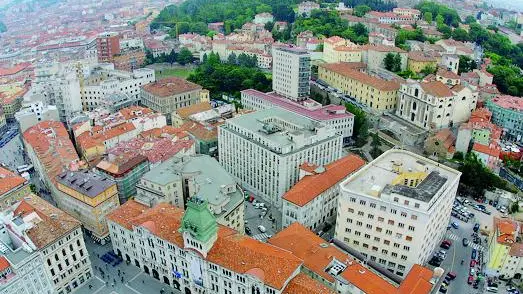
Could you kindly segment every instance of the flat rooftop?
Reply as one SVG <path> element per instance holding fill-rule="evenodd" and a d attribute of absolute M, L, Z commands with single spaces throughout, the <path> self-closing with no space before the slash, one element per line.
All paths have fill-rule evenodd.
<path fill-rule="evenodd" d="M 60 174 L 55 178 L 60 183 L 78 192 L 91 198 L 93 198 L 102 193 L 109 188 L 115 184 L 115 182 L 111 180 L 94 173 L 87 171 L 67 171 Z"/>
<path fill-rule="evenodd" d="M 317 102 L 310 99 L 300 102 L 295 102 L 273 92 L 265 93 L 252 89 L 241 91 L 247 95 L 254 96 L 267 101 L 282 108 L 318 121 L 326 121 L 334 119 L 343 119 L 354 116 L 353 114 L 346 111 L 344 106 L 340 105 L 336 105 L 316 106 Z M 314 107 L 306 107 L 308 106 L 305 104 L 314 105 Z"/>
<path fill-rule="evenodd" d="M 383 154 L 379 157 L 365 166 L 342 183 L 340 184 L 344 190 L 373 197 L 380 198 L 381 193 L 389 194 L 393 193 L 425 202 L 429 202 L 434 196 L 448 184 L 459 178 L 461 173 L 451 168 L 433 161 L 411 152 L 399 149 L 391 149 Z M 410 173 L 423 172 L 427 174 L 425 178 L 415 187 L 403 185 L 393 185 L 393 181 L 401 174 L 397 173 L 398 168 L 404 173 Z"/>
<path fill-rule="evenodd" d="M 272 146 L 283 147 L 297 145 L 297 142 L 291 139 L 291 136 L 301 136 L 306 140 L 317 135 L 317 127 L 324 127 L 326 126 L 311 119 L 281 108 L 269 108 L 267 109 L 258 111 L 227 120 L 221 127 L 225 127 L 229 128 L 229 125 L 233 125 L 251 132 L 255 134 L 256 138 L 261 138 L 260 143 L 265 146 Z"/>

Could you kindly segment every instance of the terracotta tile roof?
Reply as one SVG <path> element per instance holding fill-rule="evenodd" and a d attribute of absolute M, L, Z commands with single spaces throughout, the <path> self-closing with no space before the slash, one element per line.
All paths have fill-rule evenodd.
<path fill-rule="evenodd" d="M 304 163 L 300 165 L 300 169 L 305 171 L 309 173 L 314 173 L 314 172 L 318 167 L 318 165 L 312 163 L 304 162 Z"/>
<path fill-rule="evenodd" d="M 449 79 L 454 79 L 459 80 L 460 78 L 460 76 L 453 72 L 445 69 L 439 68 L 436 74 L 438 76 L 440 76 Z"/>
<path fill-rule="evenodd" d="M 85 132 L 76 137 L 77 143 L 81 149 L 85 150 L 92 147 L 97 146 L 104 146 L 104 142 L 116 137 L 120 136 L 124 134 L 135 130 L 136 128 L 133 123 L 129 122 L 125 122 L 115 126 L 105 129 L 99 126 L 94 126 L 90 132 Z"/>
<path fill-rule="evenodd" d="M 81 226 L 81 223 L 63 211 L 55 207 L 41 198 L 35 195 L 24 197 L 24 200 L 20 202 L 15 210 L 15 214 L 24 214 L 32 212 L 38 213 L 39 219 L 33 219 L 33 227 L 27 231 L 27 235 L 36 246 L 40 249 L 45 247 L 55 242 L 67 234 Z"/>
<path fill-rule="evenodd" d="M 233 230 L 219 224 L 218 237 L 208 254 L 206 260 L 241 274 L 249 273 L 255 275 L 271 287 L 281 289 L 290 278 L 299 268 L 302 261 L 289 252 L 240 234 Z M 155 235 L 183 249 L 183 238 L 179 230 L 184 211 L 167 203 L 159 204 L 153 208 L 148 208 L 132 200 L 130 200 L 109 214 L 107 218 L 129 229 L 133 226 L 145 226 L 153 229 Z"/>
<path fill-rule="evenodd" d="M 143 132 L 139 134 L 140 137 L 145 138 L 160 138 L 165 137 L 182 139 L 187 137 L 188 136 L 187 132 L 183 130 L 181 128 L 177 128 L 168 125 L 161 128 L 154 128 Z"/>
<path fill-rule="evenodd" d="M 485 145 L 475 142 L 472 149 L 473 150 L 480 153 L 486 154 L 492 157 L 498 158 L 501 151 L 499 147 L 499 146 L 492 144 L 489 146 Z"/>
<path fill-rule="evenodd" d="M 183 131 L 184 130 L 196 138 L 196 139 L 206 141 L 213 141 L 217 140 L 218 133 L 217 128 L 216 126 L 210 126 L 212 125 L 205 126 L 199 123 L 195 122 L 186 122 L 180 127 Z"/>
<path fill-rule="evenodd" d="M 298 275 L 294 277 L 284 289 L 283 294 L 302 294 L 300 293 L 307 294 L 332 294 L 337 292 L 330 289 L 324 285 L 303 273 L 299 273 Z"/>
<path fill-rule="evenodd" d="M 176 112 L 182 119 L 187 119 L 189 116 L 194 114 L 212 109 L 210 103 L 206 102 L 203 102 L 195 104 L 189 106 L 177 109 Z"/>
<path fill-rule="evenodd" d="M 123 117 L 126 120 L 130 120 L 137 117 L 141 117 L 147 114 L 150 114 L 154 111 L 146 107 L 138 106 L 130 106 L 120 110 L 119 112 Z"/>
<path fill-rule="evenodd" d="M 483 107 L 481 108 L 475 109 L 471 114 L 469 121 L 470 122 L 487 121 L 491 121 L 492 113 L 487 108 Z"/>
<path fill-rule="evenodd" d="M 424 91 L 429 94 L 438 97 L 442 98 L 447 97 L 452 97 L 453 95 L 449 88 L 444 84 L 438 81 L 434 81 L 430 82 L 420 83 L 421 86 Z"/>
<path fill-rule="evenodd" d="M 303 260 L 305 267 L 327 280 L 331 282 L 335 281 L 334 277 L 325 271 L 327 267 L 334 258 L 339 261 L 346 264 L 353 261 L 353 258 L 341 251 L 318 236 L 298 222 L 296 222 L 279 232 L 267 241 L 268 243 L 291 252 L 297 257 Z"/>
<path fill-rule="evenodd" d="M 27 182 L 26 179 L 9 170 L 2 167 L 0 167 L 0 195 L 2 195 L 12 190 L 17 187 L 22 185 Z"/>
<path fill-rule="evenodd" d="M 319 167 L 324 171 L 320 172 L 316 168 L 315 174 L 306 176 L 297 183 L 288 191 L 284 194 L 283 199 L 293 203 L 301 207 L 307 204 L 329 188 L 335 185 L 346 177 L 360 168 L 365 164 L 365 161 L 356 155 L 349 155 L 327 165 L 323 168 Z"/>
<path fill-rule="evenodd" d="M 334 44 L 341 42 L 345 42 L 345 39 L 338 36 L 334 36 L 324 39 L 324 41 L 325 43 Z"/>
<path fill-rule="evenodd" d="M 330 63 L 328 64 L 324 64 L 318 65 L 329 71 L 331 71 L 348 78 L 356 80 L 362 83 L 373 87 L 379 90 L 386 91 L 394 91 L 398 90 L 400 86 L 399 83 L 392 81 L 387 81 L 377 77 L 371 76 L 367 74 L 353 69 L 353 66 L 347 63 Z"/>
<path fill-rule="evenodd" d="M 353 52 L 358 52 L 362 51 L 360 47 L 354 46 L 356 47 L 346 46 L 338 46 L 333 49 L 336 51 Z"/>
<path fill-rule="evenodd" d="M 450 129 L 443 129 L 439 131 L 434 135 L 435 139 L 443 144 L 443 146 L 450 152 L 454 150 L 452 150 L 456 139 L 454 135 Z"/>
<path fill-rule="evenodd" d="M 143 90 L 156 96 L 161 97 L 167 97 L 200 89 L 202 89 L 202 87 L 194 83 L 188 81 L 182 78 L 174 77 L 166 78 L 148 84 L 143 86 Z"/>
<path fill-rule="evenodd" d="M 24 70 L 30 66 L 32 64 L 30 63 L 21 63 L 19 64 L 9 68 L 0 68 L 0 77 L 12 75 L 16 74 Z"/>
<path fill-rule="evenodd" d="M 516 243 L 511 246 L 509 253 L 510 256 L 523 257 L 523 244 L 521 243 Z"/>
<path fill-rule="evenodd" d="M 100 161 L 95 167 L 99 169 L 116 176 L 125 174 L 128 171 L 132 169 L 136 166 L 148 160 L 147 157 L 140 154 L 132 153 L 123 153 L 117 156 L 110 156 L 105 159 Z"/>
<path fill-rule="evenodd" d="M 430 282 L 433 275 L 432 271 L 415 263 L 400 285 L 396 293 L 401 294 L 426 294 L 430 293 L 433 285 Z"/>
<path fill-rule="evenodd" d="M 414 51 L 412 51 L 408 53 L 408 59 L 411 60 L 419 62 L 437 62 L 437 61 L 440 56 L 440 54 L 436 52 L 415 51 Z"/>
<path fill-rule="evenodd" d="M 63 171 L 70 168 L 72 163 L 79 163 L 79 158 L 73 145 L 70 139 L 67 131 L 61 122 L 49 121 L 43 121 L 28 129 L 23 133 L 23 137 L 26 143 L 30 145 L 35 152 L 39 160 L 42 164 L 50 179 L 54 182 L 57 175 Z"/>
<path fill-rule="evenodd" d="M 10 263 L 9 262 L 6 258 L 5 256 L 0 256 L 0 272 L 2 272 L 6 270 L 6 269 L 10 267 Z"/>

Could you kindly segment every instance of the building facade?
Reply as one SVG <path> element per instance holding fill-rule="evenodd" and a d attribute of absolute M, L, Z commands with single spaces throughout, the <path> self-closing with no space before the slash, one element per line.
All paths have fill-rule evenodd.
<path fill-rule="evenodd" d="M 340 184 L 341 193 L 338 203 L 338 216 L 336 221 L 335 238 L 362 253 L 366 257 L 402 277 L 416 264 L 425 264 L 445 234 L 461 173 L 408 151 L 394 149 L 386 152 L 348 178 Z"/>
<path fill-rule="evenodd" d="M 76 172 L 68 171 L 60 174 L 56 177 L 58 193 L 55 199 L 58 207 L 71 215 L 81 222 L 84 228 L 94 240 L 103 244 L 109 240 L 109 234 L 106 222 L 105 216 L 119 206 L 118 193 L 116 183 L 108 179 L 88 171 Z"/>
<path fill-rule="evenodd" d="M 15 119 L 16 119 L 20 126 L 20 130 L 23 132 L 29 128 L 35 125 L 41 121 L 60 121 L 59 113 L 57 107 L 53 105 L 44 105 L 44 102 L 39 101 L 22 107 L 15 115 Z"/>
<path fill-rule="evenodd" d="M 303 163 L 300 167 L 300 180 L 288 191 L 283 195 L 282 227 L 288 227 L 296 221 L 313 231 L 318 231 L 326 222 L 333 223 L 336 217 L 336 211 L 339 194 L 339 183 L 348 176 L 364 165 L 365 163 L 361 158 L 355 155 L 349 155 L 331 163 L 324 167 L 307 163 Z"/>
<path fill-rule="evenodd" d="M 96 165 L 96 171 L 116 183 L 119 197 L 120 204 L 124 203 L 130 198 L 136 196 L 136 185 L 142 176 L 150 170 L 150 165 L 146 156 L 134 153 L 124 153 L 118 156 L 110 154 Z"/>
<path fill-rule="evenodd" d="M 30 188 L 29 181 L 13 172 L 3 167 L 0 167 L 0 210 L 3 210 L 17 202 L 30 193 Z"/>
<path fill-rule="evenodd" d="M 171 124 L 171 113 L 178 109 L 199 103 L 201 99 L 200 93 L 203 91 L 202 87 L 198 85 L 177 77 L 173 77 L 160 80 L 143 86 L 141 92 L 141 102 L 143 105 L 163 114 L 167 117 L 168 124 Z"/>
<path fill-rule="evenodd" d="M 341 158 L 342 137 L 332 128 L 280 108 L 272 108 L 248 114 L 228 120 L 219 127 L 218 149 L 220 162 L 225 169 L 230 174 L 243 186 L 276 206 L 281 207 L 283 194 L 299 180 L 299 167 L 304 161 L 319 165 L 324 165 Z"/>
<path fill-rule="evenodd" d="M 393 80 L 389 81 L 368 74 L 355 69 L 352 65 L 345 63 L 335 63 L 331 64 L 323 64 L 318 67 L 318 78 L 347 95 L 366 105 L 372 109 L 380 112 L 389 111 L 393 111 L 396 105 L 397 94 L 400 87 L 399 83 Z"/>
<path fill-rule="evenodd" d="M 492 113 L 492 122 L 497 125 L 503 128 L 504 132 L 504 137 L 510 140 L 521 141 L 523 134 L 523 98 L 506 95 L 501 95 L 485 101 L 485 105 Z"/>
<path fill-rule="evenodd" d="M 305 50 L 297 48 L 277 47 L 273 47 L 273 78 L 272 80 L 273 90 L 277 93 L 292 100 L 299 101 L 308 98 L 310 90 L 310 86 L 309 83 L 311 71 L 310 66 L 310 55 Z"/>
<path fill-rule="evenodd" d="M 96 42 L 97 44 L 97 54 L 99 62 L 111 62 L 114 55 L 120 53 L 120 37 L 118 33 L 114 32 L 103 32 L 97 36 Z"/>

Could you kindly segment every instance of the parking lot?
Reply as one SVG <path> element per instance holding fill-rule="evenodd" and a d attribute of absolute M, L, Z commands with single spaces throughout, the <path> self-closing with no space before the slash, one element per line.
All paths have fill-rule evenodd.
<path fill-rule="evenodd" d="M 276 233 L 281 226 L 281 212 L 264 200 L 255 196 L 251 192 L 245 193 L 254 197 L 254 201 L 245 201 L 245 223 L 246 233 L 256 239 L 261 241 L 265 241 Z M 263 209 L 260 204 L 260 203 L 262 203 Z M 261 225 L 263 228 L 259 228 Z M 264 229 L 264 232 L 261 231 Z"/>

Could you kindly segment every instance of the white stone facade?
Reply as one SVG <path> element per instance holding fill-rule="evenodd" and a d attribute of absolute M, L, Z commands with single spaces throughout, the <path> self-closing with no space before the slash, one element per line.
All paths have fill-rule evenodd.
<path fill-rule="evenodd" d="M 384 267 L 401 276 L 408 272 L 414 264 L 423 264 L 428 261 L 433 251 L 439 244 L 445 234 L 461 174 L 457 171 L 407 151 L 395 149 L 386 152 L 340 184 L 341 193 L 338 203 L 338 215 L 336 223 L 335 238 L 342 241 Z"/>
<path fill-rule="evenodd" d="M 271 108 L 227 120 L 219 129 L 218 133 L 219 155 L 220 162 L 227 172 L 233 176 L 242 186 L 262 197 L 277 207 L 281 207 L 283 194 L 299 180 L 299 166 L 304 162 L 308 162 L 318 165 L 324 165 L 341 158 L 342 137 L 336 134 L 334 129 L 288 111 L 277 108 Z"/>

